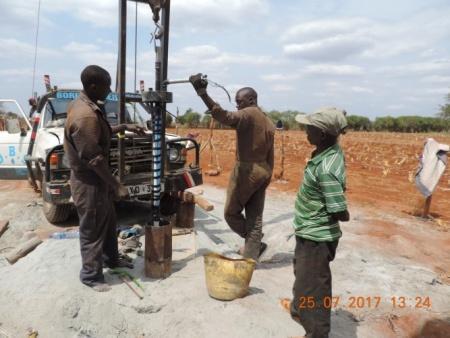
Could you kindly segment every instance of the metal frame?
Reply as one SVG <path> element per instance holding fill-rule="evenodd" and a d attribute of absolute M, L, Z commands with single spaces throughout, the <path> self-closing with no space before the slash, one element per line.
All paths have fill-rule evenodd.
<path fill-rule="evenodd" d="M 161 191 L 160 184 L 164 173 L 165 145 L 165 129 L 166 103 L 171 101 L 171 94 L 166 92 L 167 88 L 168 55 L 169 37 L 170 11 L 170 0 L 164 0 L 161 5 L 161 24 L 159 27 L 159 33 L 155 37 L 155 90 L 142 93 L 143 102 L 152 114 L 152 119 L 153 131 L 152 135 L 153 147 L 152 175 L 153 177 L 152 220 L 151 224 L 155 226 L 160 226 L 160 197 Z M 119 52 L 117 78 L 117 90 L 119 97 L 119 124 L 124 123 L 125 117 L 125 103 L 126 99 L 125 94 L 126 62 L 127 6 L 128 0 L 119 0 Z M 125 167 L 124 162 L 125 143 L 123 138 L 119 138 L 118 142 L 119 154 L 119 177 L 121 182 L 123 182 L 124 172 Z M 129 1 L 149 4 L 152 9 L 154 19 L 159 17 L 159 12 L 155 13 L 151 0 L 131 0 Z M 156 46 L 156 40 L 160 40 L 160 46 Z"/>

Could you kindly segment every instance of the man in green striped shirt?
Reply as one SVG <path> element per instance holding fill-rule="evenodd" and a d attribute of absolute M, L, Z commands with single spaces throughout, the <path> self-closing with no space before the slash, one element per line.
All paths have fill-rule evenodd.
<path fill-rule="evenodd" d="M 344 111 L 333 108 L 323 108 L 310 115 L 297 115 L 296 120 L 306 126 L 307 140 L 316 147 L 305 169 L 303 182 L 297 194 L 293 224 L 296 236 L 296 243 L 294 263 L 295 280 L 293 290 L 293 301 L 283 300 L 282 305 L 289 308 L 292 317 L 301 323 L 306 332 L 306 337 L 319 338 L 328 337 L 330 329 L 330 309 L 332 300 L 330 263 L 334 258 L 339 239 L 342 235 L 339 225 L 339 221 L 349 221 L 346 199 L 344 193 L 346 184 L 344 155 L 338 143 L 338 138 L 347 125 Z"/>

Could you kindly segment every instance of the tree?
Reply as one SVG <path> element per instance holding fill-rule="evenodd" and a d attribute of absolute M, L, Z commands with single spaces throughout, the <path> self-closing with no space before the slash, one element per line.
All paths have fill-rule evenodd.
<path fill-rule="evenodd" d="M 171 126 L 173 122 L 173 118 L 170 114 L 166 112 L 166 123 L 165 121 L 166 127 L 171 127 Z"/>
<path fill-rule="evenodd" d="M 199 126 L 201 118 L 201 115 L 190 108 L 185 112 L 185 113 L 183 116 L 182 122 L 180 121 L 183 124 L 187 125 L 187 126 L 192 128 L 196 128 Z"/>
<path fill-rule="evenodd" d="M 368 131 L 372 129 L 372 123 L 369 118 L 363 116 L 351 115 L 346 117 L 349 129 L 360 131 L 365 130 L 363 131 Z"/>
<path fill-rule="evenodd" d="M 447 96 L 447 102 L 445 105 L 441 105 L 440 107 L 440 111 L 438 114 L 438 116 L 444 119 L 450 119 L 450 92 Z"/>
<path fill-rule="evenodd" d="M 211 115 L 206 114 L 202 117 L 201 122 L 201 126 L 204 128 L 209 128 L 211 119 Z"/>

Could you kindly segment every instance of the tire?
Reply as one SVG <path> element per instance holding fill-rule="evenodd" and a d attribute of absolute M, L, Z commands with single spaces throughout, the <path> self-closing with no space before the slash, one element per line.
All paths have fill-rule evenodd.
<path fill-rule="evenodd" d="M 72 207 L 70 204 L 53 204 L 49 202 L 43 201 L 43 211 L 46 218 L 50 223 L 60 223 L 66 221 L 69 217 L 71 213 Z"/>

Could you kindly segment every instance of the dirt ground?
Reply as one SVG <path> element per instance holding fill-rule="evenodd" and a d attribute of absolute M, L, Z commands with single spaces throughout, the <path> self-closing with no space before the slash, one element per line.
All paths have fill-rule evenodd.
<path fill-rule="evenodd" d="M 45 240 L 52 232 L 76 227 L 78 222 L 75 216 L 59 227 L 49 224 L 43 215 L 39 196 L 33 192 L 25 181 L 0 181 L 0 219 L 9 219 L 10 227 L 0 239 L 0 314 L 0 337 L 25 337 L 28 327 L 39 331 L 39 337 L 288 337 L 305 334 L 303 329 L 289 318 L 278 305 L 279 298 L 290 297 L 293 280 L 292 261 L 295 240 L 291 226 L 294 200 L 304 166 L 311 150 L 302 132 L 286 132 L 285 153 L 294 155 L 285 158 L 285 182 L 275 180 L 268 189 L 263 229 L 268 248 L 252 278 L 249 296 L 230 302 L 219 302 L 207 296 L 202 254 L 212 251 L 232 256 L 242 244 L 241 239 L 229 229 L 223 219 L 223 208 L 228 174 L 234 162 L 234 133 L 230 131 L 215 131 L 214 142 L 224 171 L 218 176 L 205 176 L 204 196 L 216 206 L 210 214 L 196 208 L 194 234 L 173 237 L 173 274 L 165 280 L 147 279 L 143 273 L 143 259 L 135 256 L 133 273 L 144 287 L 144 299 L 140 300 L 115 276 L 105 269 L 106 278 L 113 290 L 105 294 L 97 294 L 78 282 L 80 263 L 78 240 L 46 240 L 34 251 L 14 265 L 9 265 L 1 256 L 23 240 L 25 233 L 33 231 Z M 447 171 L 433 199 L 432 209 L 434 220 L 426 221 L 413 215 L 420 197 L 409 178 L 414 172 L 425 135 L 417 135 L 350 133 L 341 139 L 347 158 L 350 222 L 342 224 L 343 233 L 332 268 L 333 274 L 333 293 L 340 301 L 332 310 L 332 337 L 349 338 L 450 337 L 450 235 L 448 231 L 450 218 L 449 180 Z M 128 205 L 118 208 L 119 226 L 145 222 L 148 210 Z M 201 160 L 204 170 L 208 169 L 209 155 L 206 149 Z M 450 143 L 449 135 L 433 135 L 438 141 Z M 203 136 L 202 143 L 206 143 L 208 130 L 198 130 Z M 181 136 L 193 131 L 179 130 Z M 281 140 L 277 134 L 277 148 Z M 406 306 L 399 306 L 403 299 Z"/>
<path fill-rule="evenodd" d="M 441 143 L 450 144 L 450 134 L 418 134 L 367 132 L 355 132 L 351 131 L 341 137 L 340 141 L 346 156 L 347 176 L 347 194 L 350 201 L 374 210 L 387 210 L 401 214 L 418 215 L 423 211 L 424 199 L 415 186 L 414 177 L 426 138 L 431 137 Z M 309 144 L 303 131 L 284 131 L 276 133 L 275 176 L 279 175 L 281 170 L 281 159 L 282 139 L 284 139 L 284 171 L 283 180 L 274 180 L 270 186 L 281 191 L 296 192 L 303 177 L 303 169 L 310 156 L 312 148 Z M 230 170 L 233 166 L 235 153 L 235 132 L 231 130 L 214 130 L 213 141 L 216 150 L 213 154 L 213 160 L 217 159 L 224 172 L 219 176 L 205 176 L 204 182 L 222 187 L 226 187 Z M 444 229 L 450 228 L 450 166 L 448 166 L 432 198 L 431 215 L 434 219 L 434 226 Z M 201 135 L 197 138 L 205 148 L 201 157 L 202 168 L 207 169 L 211 162 L 210 150 L 208 142 L 210 131 L 206 129 L 179 129 L 179 134 L 185 137 L 188 133 Z"/>

